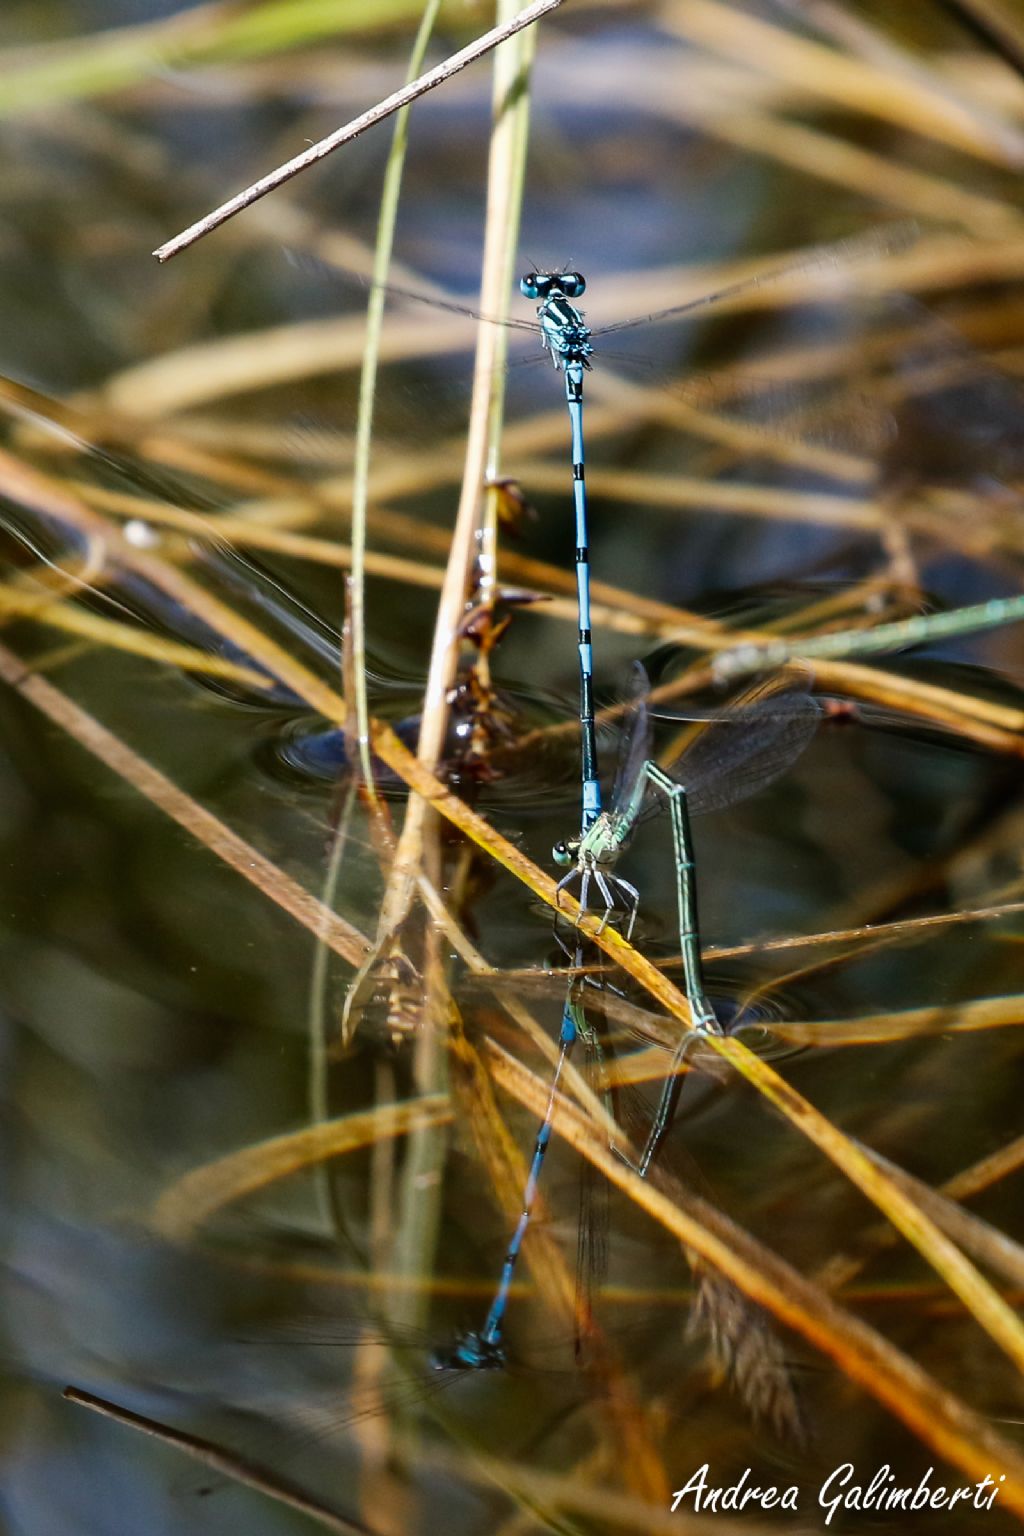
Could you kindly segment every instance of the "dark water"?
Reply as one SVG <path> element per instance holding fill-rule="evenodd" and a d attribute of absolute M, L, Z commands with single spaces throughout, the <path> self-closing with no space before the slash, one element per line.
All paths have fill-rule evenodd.
<path fill-rule="evenodd" d="M 69 1381 L 257 1458 L 376 1531 L 492 1531 L 519 1508 L 538 1529 L 661 1529 L 623 1490 L 638 1487 L 606 1389 L 575 1364 L 570 1329 L 531 1289 L 512 1304 L 509 1372 L 442 1382 L 429 1370 L 429 1343 L 481 1322 L 509 1233 L 465 1119 L 393 1146 L 391 1174 L 365 1152 L 335 1160 L 330 1186 L 307 1169 L 209 1217 L 181 1244 L 157 1231 L 156 1204 L 189 1171 L 310 1121 L 310 1028 L 338 1018 L 354 969 L 304 929 L 7 685 L 0 688 L 0 1069 L 2 1157 L 0 1509 L 11 1533 L 287 1532 L 306 1520 L 254 1492 L 218 1486 L 172 1451 L 62 1402 Z M 290 254 L 339 233 L 371 244 L 387 135 L 380 131 L 165 269 L 149 249 L 239 185 L 395 86 L 410 31 L 403 27 L 358 55 L 351 41 L 232 70 L 160 68 L 127 94 L 58 103 L 3 117 L 2 376 L 38 394 L 37 417 L 71 397 L 80 410 L 69 440 L 6 412 L 4 445 L 54 479 L 213 515 L 348 470 L 358 344 L 345 367 L 281 365 L 267 340 L 265 376 L 216 387 L 217 352 L 168 364 L 183 349 L 333 315 L 354 301 Z M 867 692 L 827 714 L 809 751 L 763 795 L 694 825 L 708 989 L 720 1012 L 778 1023 L 779 1071 L 844 1130 L 934 1185 L 1002 1148 L 1020 1132 L 1015 1029 L 957 1030 L 961 1005 L 1020 992 L 1020 724 L 993 745 L 960 713 L 947 729 Z M 592 429 L 593 464 L 650 477 L 638 494 L 593 474 L 593 575 L 631 593 L 753 626 L 799 613 L 912 557 L 925 601 L 949 608 L 1019 589 L 1019 463 L 1015 288 L 971 280 L 923 285 L 942 314 L 991 304 L 986 337 L 1009 371 L 993 375 L 928 329 L 866 380 L 885 433 L 863 484 L 765 458 L 751 462 L 649 414 Z M 905 213 L 698 131 L 675 107 L 715 83 L 674 36 L 615 9 L 571 13 L 543 38 L 520 251 L 528 263 L 584 265 L 592 319 L 623 276 L 828 240 Z M 707 1333 L 687 1327 L 694 1280 L 676 1241 L 613 1193 L 608 1286 L 597 1307 L 634 1398 L 633 1420 L 678 1488 L 707 1460 L 713 1481 L 799 1487 L 802 1530 L 826 1529 L 818 1485 L 847 1460 L 865 1481 L 888 1462 L 903 1483 L 967 1481 L 795 1335 L 778 1334 L 809 1438 L 802 1449 L 777 1438 L 707 1366 Z M 287 688 L 208 680 L 6 614 L 1 643 L 316 896 L 347 783 L 340 736 Z M 676 1139 L 728 1214 L 806 1275 L 851 1249 L 878 1218 L 859 1193 L 746 1085 L 700 1077 L 685 1087 Z M 460 788 L 541 867 L 575 820 L 574 669 L 573 626 L 536 608 L 517 614 L 493 661 L 509 738 L 496 775 Z M 471 295 L 481 248 L 489 81 L 480 67 L 417 108 L 397 251 L 413 273 Z M 380 499 L 425 530 L 418 543 L 371 527 L 371 548 L 444 568 L 431 535 L 453 523 L 469 350 L 448 350 L 384 370 L 378 473 L 414 478 Z M 1012 1439 L 1019 1439 L 1019 1385 L 1012 1367 L 906 1246 L 873 1257 L 841 1299 Z M 341 601 L 339 570 L 260 548 L 240 564 L 163 536 L 159 549 L 333 685 Z M 658 337 L 659 368 L 785 356 L 824 337 L 876 335 L 905 311 L 865 314 L 843 293 L 825 308 L 752 309 Z M 436 590 L 379 574 L 367 590 L 372 709 L 415 742 Z M 447 845 L 444 877 L 465 892 L 462 922 L 490 965 L 516 970 L 562 961 L 547 916 L 510 876 Z M 898 677 L 1020 711 L 1021 631 L 1010 628 L 877 662 Z M 14 584 L 40 556 L 65 570 L 90 557 L 87 543 L 4 481 L 3 579 Z M 328 1069 L 327 1107 L 338 1116 L 412 1093 L 410 1055 L 375 1050 L 372 1008 L 354 1055 Z M 247 663 L 198 617 L 121 571 L 88 610 Z M 638 942 L 655 959 L 678 949 L 667 822 L 643 830 L 624 868 L 643 894 Z M 857 118 L 851 136 L 1013 209 L 1007 169 Z M 949 1009 L 948 1026 L 873 1045 L 786 1047 L 785 1022 L 848 1021 L 932 1006 Z M 695 657 L 648 624 L 595 631 L 599 699 L 611 702 L 636 655 L 675 675 Z M 334 901 L 341 916 L 372 939 L 383 885 L 367 815 L 355 805 Z M 2 46 L 165 15 L 167 8 L 19 6 L 0 17 Z M 532 441 L 534 418 L 561 411 L 560 381 L 543 367 L 512 372 L 508 474 L 551 450 Z M 530 487 L 539 516 L 503 554 L 564 569 L 571 559 L 566 493 Z M 453 988 L 471 1042 L 494 1038 L 541 1071 L 539 1056 L 453 960 Z M 578 1161 L 556 1140 L 546 1175 L 547 1233 L 573 1265 Z M 993 907 L 1002 914 L 815 948 L 744 948 L 753 942 Z M 384 1315 L 405 1371 L 383 1417 L 363 1414 Z M 263 493 L 166 451 L 195 443 L 280 483 Z M 1012 1173 L 970 1206 L 1013 1237 L 1020 1208 Z M 724 503 L 751 485 L 792 499 L 792 516 L 747 514 Z M 838 1512 L 828 1530 L 907 1531 L 909 1516 Z M 852 515 L 863 498 L 884 492 L 895 509 L 888 542 Z M 418 488 L 416 455 L 452 434 L 451 466 Z M 942 360 L 955 376 L 890 399 L 884 388 Z M 552 1036 L 562 1011 L 557 987 L 523 994 Z M 521 1147 L 530 1147 L 532 1118 L 499 1095 Z M 962 1508 L 937 1517 L 948 1532 L 978 1529 L 979 1514 Z M 924 48 L 961 40 L 936 9 Z M 123 371 L 162 360 L 164 370 L 117 389 Z M 833 516 L 805 516 L 805 497 L 831 495 Z M 609 778 L 618 736 L 612 724 L 599 737 Z M 387 773 L 381 787 L 397 819 L 404 794 Z M 338 538 L 330 511 L 300 531 Z M 488 1474 L 480 1455 L 516 1464 L 516 1476 Z M 638 279 L 635 310 L 647 309 L 655 276 Z M 370 1343 L 358 1360 L 350 1342 L 361 1318 Z M 437 1051 L 436 1085 L 458 1071 Z M 678 489 L 703 473 L 707 499 Z M 1011 1528 L 997 1504 L 984 1529 Z"/>

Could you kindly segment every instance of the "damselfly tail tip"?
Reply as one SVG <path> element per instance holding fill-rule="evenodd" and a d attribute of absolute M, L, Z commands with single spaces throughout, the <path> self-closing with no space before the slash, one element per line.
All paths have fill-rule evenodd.
<path fill-rule="evenodd" d="M 469 1371 L 504 1368 L 506 1362 L 505 1350 L 499 1342 L 487 1339 L 481 1332 L 469 1331 L 457 1336 L 453 1343 L 435 1350 L 431 1357 L 432 1368 L 438 1371 Z"/>

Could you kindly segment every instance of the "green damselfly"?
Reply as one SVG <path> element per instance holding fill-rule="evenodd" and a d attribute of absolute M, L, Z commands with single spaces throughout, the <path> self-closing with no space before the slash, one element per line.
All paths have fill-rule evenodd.
<path fill-rule="evenodd" d="M 696 880 L 688 815 L 727 807 L 748 798 L 778 778 L 805 749 L 818 725 L 820 711 L 805 679 L 785 680 L 755 690 L 734 709 L 704 722 L 691 743 L 664 768 L 653 758 L 647 671 L 637 662 L 631 677 L 631 696 L 611 803 L 578 838 L 558 843 L 552 853 L 557 864 L 574 864 L 558 889 L 580 880 L 580 905 L 585 911 L 592 882 L 605 902 L 604 922 L 612 916 L 618 894 L 625 904 L 631 932 L 639 900 L 638 889 L 614 871 L 640 824 L 666 807 L 670 812 L 685 993 L 692 1012 L 693 1028 L 683 1034 L 674 1052 L 660 1098 L 634 1167 L 644 1177 L 659 1153 L 676 1112 L 687 1051 L 703 1036 L 723 1033 L 706 993 L 701 962 Z M 552 1129 L 552 1121 L 562 1075 L 578 1038 L 593 1048 L 593 1027 L 587 1019 L 582 981 L 570 975 L 563 1009 L 558 1057 L 551 1083 L 546 1112 L 537 1134 L 520 1216 L 507 1250 L 497 1291 L 482 1330 L 461 1335 L 442 1363 L 472 1369 L 500 1366 L 504 1361 L 502 1333 L 510 1286 L 531 1215 Z M 575 968 L 582 966 L 582 947 L 576 944 Z"/>

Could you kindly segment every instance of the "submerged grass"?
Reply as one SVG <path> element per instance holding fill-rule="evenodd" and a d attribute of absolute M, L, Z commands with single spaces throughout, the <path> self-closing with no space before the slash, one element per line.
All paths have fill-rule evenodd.
<path fill-rule="evenodd" d="M 178 1147 L 189 1170 L 146 1206 L 155 1231 L 197 1245 L 235 1208 L 323 1166 L 340 1178 L 372 1149 L 367 1200 L 377 1271 L 395 1278 L 394 1317 L 424 1321 L 433 1277 L 461 1252 L 447 1242 L 438 1258 L 449 1127 L 471 1149 L 504 1222 L 521 1208 L 525 1160 L 505 1119 L 504 1100 L 543 1113 L 553 1046 L 534 1010 L 496 985 L 498 1011 L 459 985 L 457 965 L 501 983 L 502 924 L 488 920 L 488 882 L 506 891 L 505 913 L 520 913 L 527 894 L 576 920 L 603 957 L 596 969 L 657 1005 L 656 1043 L 621 1062 L 621 1082 L 656 1077 L 678 1032 L 692 1027 L 686 1001 L 659 954 L 633 945 L 565 897 L 493 818 L 470 802 L 489 777 L 545 758 L 576 726 L 513 724 L 496 745 L 478 732 L 456 787 L 443 774 L 458 689 L 476 687 L 486 726 L 502 711 L 488 649 L 467 676 L 467 606 L 491 611 L 511 580 L 548 600 L 519 610 L 512 642 L 570 656 L 573 580 L 567 564 L 502 548 L 484 481 L 513 468 L 530 492 L 568 499 L 564 410 L 541 391 L 527 415 L 504 423 L 501 332 L 409 304 L 368 349 L 361 316 L 184 328 L 158 356 L 141 346 L 65 401 L 9 380 L 0 391 L 8 425 L 0 483 L 14 538 L 10 577 L 0 587 L 5 685 L 318 939 L 344 963 L 354 1026 L 384 998 L 389 1025 L 403 1014 L 417 1037 L 404 1059 L 382 1056 L 374 1104 L 208 1156 Z M 770 1027 L 805 1054 L 773 1065 L 734 1037 L 709 1043 L 728 1068 L 724 1099 L 744 1080 L 778 1116 L 757 1118 L 769 1149 L 736 1221 L 668 1178 L 639 1179 L 610 1148 L 604 1106 L 575 1072 L 567 1075 L 554 1127 L 623 1197 L 624 1207 L 668 1234 L 698 1275 L 720 1277 L 821 1355 L 968 1478 L 1006 1472 L 1000 1502 L 1024 1518 L 1024 1462 L 964 1381 L 930 1370 L 858 1316 L 865 1268 L 915 1251 L 930 1267 L 882 1292 L 901 1324 L 952 1304 L 966 1342 L 950 1347 L 953 1377 L 976 1350 L 1016 1381 L 1024 1368 L 1024 1258 L 1012 1234 L 962 1205 L 1020 1173 L 1019 1136 L 992 1147 L 984 1124 L 987 1092 L 961 1105 L 964 1171 L 933 1187 L 846 1126 L 867 1116 L 829 1090 L 848 1062 L 878 1051 L 887 1099 L 914 1043 L 973 1036 L 978 1052 L 1024 1020 L 1017 992 L 988 996 L 983 964 L 956 991 L 920 1000 L 919 947 L 971 924 L 1016 941 L 1022 874 L 1019 818 L 965 823 L 925 870 L 842 874 L 853 893 L 827 897 L 816 930 L 706 948 L 708 965 L 744 961 L 765 968 L 746 989 L 747 1004 L 837 987 L 835 1016 L 809 1005 Z M 724 305 L 726 337 L 696 393 L 668 399 L 615 373 L 595 370 L 587 445 L 610 456 L 623 440 L 656 444 L 650 459 L 587 471 L 594 500 L 665 551 L 708 528 L 783 540 L 766 567 L 808 579 L 792 601 L 710 616 L 662 599 L 654 563 L 607 564 L 594 583 L 596 640 L 636 649 L 671 642 L 682 665 L 654 694 L 666 702 L 699 695 L 715 682 L 715 656 L 785 636 L 821 691 L 942 733 L 989 765 L 1024 754 L 1024 706 L 996 667 L 940 676 L 812 654 L 821 636 L 863 632 L 920 610 L 930 572 L 962 571 L 965 589 L 1019 587 L 1024 454 L 954 486 L 836 439 L 800 437 L 800 423 L 751 420 L 727 337 L 758 328 L 760 366 L 824 396 L 862 370 L 887 410 L 908 413 L 924 387 L 904 362 L 913 328 L 807 339 L 804 311 L 835 299 L 835 274 L 806 271 Z M 645 68 L 613 82 L 647 125 L 683 122 L 718 154 L 757 157 L 765 175 L 795 178 L 806 200 L 873 199 L 870 210 L 938 220 L 910 250 L 883 253 L 844 276 L 843 300 L 894 291 L 928 299 L 960 335 L 996 353 L 1011 392 L 1020 369 L 1023 314 L 1012 289 L 1024 273 L 1024 218 L 1015 196 L 1023 156 L 1024 87 L 934 18 L 933 47 L 825 5 L 746 9 L 716 0 L 670 2 L 659 13 L 662 32 Z M 357 702 L 360 733 L 375 760 L 409 790 L 396 850 L 377 835 L 374 903 L 347 888 L 342 864 L 341 899 L 359 927 L 173 780 L 74 695 L 83 659 L 96 667 L 129 650 L 155 676 L 185 669 L 264 699 L 277 687 L 343 733 L 367 662 L 417 592 L 440 594 L 415 753 Z M 436 7 L 209 6 L 147 26 L 17 54 L 0 90 L 0 113 L 80 99 L 129 103 L 156 59 L 178 70 L 277 56 L 342 30 L 368 49 L 385 28 L 422 17 L 421 53 Z M 552 1529 L 659 1528 L 673 1469 L 641 1380 L 610 1338 L 593 1369 L 594 1463 L 568 1452 L 561 1476 L 477 1449 L 453 1475 L 494 1481 L 508 1501 Z M 297 568 L 353 571 L 355 684 L 310 661 L 211 578 L 198 553 L 214 538 Z M 526 165 L 526 113 L 533 38 L 516 38 L 496 59 L 481 309 L 499 316 L 508 304 Z M 369 412 L 379 375 L 398 360 L 414 364 L 478 347 L 468 450 L 439 429 L 425 445 L 376 433 Z M 275 429 L 290 393 L 363 366 L 361 417 L 353 459 L 345 447 L 327 470 Z M 606 320 L 657 309 L 778 265 L 778 256 L 627 270 L 602 281 Z M 868 1203 L 808 1280 L 799 1181 L 833 1166 Z M 84 606 L 144 584 L 212 637 L 205 646 Z M 561 1243 L 543 1224 L 525 1255 L 545 1315 L 571 1324 L 577 1303 Z M 824 597 L 800 540 L 845 541 Z M 560 239 L 574 171 L 565 143 L 545 143 L 558 191 Z M 680 435 L 696 468 L 663 468 L 665 431 Z M 397 173 L 383 212 L 378 279 L 397 219 Z M 753 1412 L 762 1388 L 732 1360 L 732 1385 Z M 891 1000 L 855 980 L 884 956 Z M 807 946 L 803 963 L 783 975 L 772 957 Z M 435 515 L 462 485 L 451 534 Z M 260 103 L 259 73 L 238 76 L 247 100 Z M 582 39 L 550 33 L 563 64 Z M 823 239 L 850 213 L 848 203 L 821 219 Z M 599 29 L 617 7 L 588 7 L 586 26 Z M 132 540 L 132 523 L 159 535 L 152 549 Z M 1019 666 L 1019 642 L 986 653 Z M 536 1071 L 518 1057 L 522 1042 L 542 1059 Z M 316 978 L 326 995 L 334 973 L 325 960 Z"/>

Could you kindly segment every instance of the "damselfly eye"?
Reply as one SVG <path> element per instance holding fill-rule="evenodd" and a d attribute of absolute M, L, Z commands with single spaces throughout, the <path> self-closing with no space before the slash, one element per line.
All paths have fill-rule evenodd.
<path fill-rule="evenodd" d="M 567 867 L 573 863 L 574 857 L 572 852 L 568 843 L 564 841 L 559 841 L 552 847 L 552 858 L 555 864 L 560 867 Z"/>
<path fill-rule="evenodd" d="M 579 298 L 586 290 L 586 281 L 582 274 L 575 272 L 568 272 L 560 274 L 558 281 L 559 286 L 567 298 Z"/>
<path fill-rule="evenodd" d="M 520 282 L 520 289 L 524 296 L 530 299 L 544 298 L 550 293 L 552 282 L 551 276 L 544 273 L 532 272 L 523 277 Z"/>

